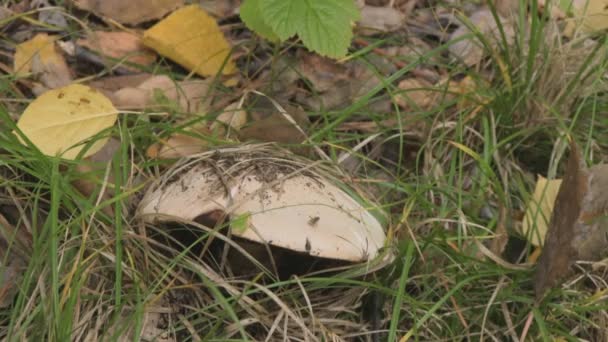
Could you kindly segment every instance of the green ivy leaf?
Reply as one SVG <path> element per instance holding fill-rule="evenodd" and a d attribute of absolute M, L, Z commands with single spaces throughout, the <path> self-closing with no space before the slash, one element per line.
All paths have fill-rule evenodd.
<path fill-rule="evenodd" d="M 359 12 L 353 0 L 260 0 L 259 6 L 263 19 L 282 40 L 288 39 L 296 34 L 301 38 L 305 46 L 321 55 L 337 58 L 345 56 L 352 38 L 351 22 L 359 19 Z"/>
<path fill-rule="evenodd" d="M 249 28 L 262 37 L 270 41 L 275 42 L 279 42 L 279 37 L 272 28 L 264 21 L 260 8 L 260 0 L 245 0 L 240 9 L 240 16 L 242 20 Z"/>

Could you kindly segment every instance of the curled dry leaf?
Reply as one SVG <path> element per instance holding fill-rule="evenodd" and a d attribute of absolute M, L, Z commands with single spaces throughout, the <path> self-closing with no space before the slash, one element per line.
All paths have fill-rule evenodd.
<path fill-rule="evenodd" d="M 110 18 L 124 24 L 134 25 L 148 21 L 161 18 L 173 10 L 183 5 L 183 0 L 90 0 L 73 0 L 74 4 L 81 9 L 92 12 L 98 16 Z"/>
<path fill-rule="evenodd" d="M 473 36 L 473 33 L 478 33 L 486 39 L 492 48 L 496 48 L 502 39 L 498 25 L 493 16 L 491 11 L 487 9 L 482 9 L 472 14 L 468 19 L 468 23 L 474 27 L 474 32 L 464 23 L 455 31 L 451 34 L 450 39 L 452 41 L 459 40 L 449 46 L 450 53 L 462 60 L 466 65 L 471 66 L 478 64 L 485 55 L 485 50 L 484 46 L 477 36 Z M 513 27 L 510 21 L 499 16 L 500 21 L 506 37 L 508 44 L 511 44 L 515 35 Z M 466 36 L 471 36 L 468 38 L 463 38 Z"/>
<path fill-rule="evenodd" d="M 608 204 L 608 165 L 597 165 L 587 170 L 578 146 L 572 141 L 570 154 L 562 183 L 558 192 L 542 252 L 534 277 L 535 292 L 537 299 L 541 299 L 546 290 L 558 284 L 563 278 L 569 274 L 571 265 L 578 260 L 595 261 L 605 257 L 608 250 L 608 237 L 606 233 Z"/>
<path fill-rule="evenodd" d="M 309 167 L 313 163 L 267 145 L 218 150 L 209 152 L 203 156 L 186 160 L 167 172 L 157 184 L 149 189 L 142 200 L 138 212 L 147 222 L 190 221 L 218 211 L 227 214 L 231 219 L 231 231 L 233 235 L 252 241 L 284 248 L 314 256 L 355 262 L 368 260 L 378 255 L 385 242 L 386 237 L 380 221 L 366 208 L 374 208 L 368 204 L 363 205 L 343 190 L 347 186 L 333 182 L 319 169 Z"/>
<path fill-rule="evenodd" d="M 156 58 L 155 54 L 144 46 L 140 37 L 132 33 L 124 32 L 91 31 L 86 38 L 77 40 L 77 44 L 111 58 L 119 59 L 123 59 L 129 62 L 146 66 L 155 62 Z"/>
<path fill-rule="evenodd" d="M 118 112 L 109 99 L 94 89 L 83 85 L 75 84 L 65 87 L 48 91 L 33 101 L 25 110 L 16 125 L 26 137 L 43 153 L 50 156 L 58 155 L 67 159 L 74 159 L 82 150 L 86 141 L 102 131 L 113 126 L 117 118 Z M 84 154 L 84 158 L 99 151 L 107 143 L 108 137 L 95 140 Z M 20 134 L 18 139 L 22 140 Z"/>
<path fill-rule="evenodd" d="M 55 46 L 56 36 L 50 36 L 44 33 L 39 33 L 33 38 L 17 46 L 14 58 L 14 68 L 16 75 L 25 76 L 31 73 L 41 81 L 46 88 L 52 89 L 65 86 L 71 83 L 71 72 L 63 56 Z"/>
<path fill-rule="evenodd" d="M 357 23 L 360 30 L 363 35 L 371 35 L 383 32 L 390 32 L 398 29 L 405 23 L 405 15 L 394 8 L 388 7 L 364 6 L 361 10 L 361 18 Z"/>
<path fill-rule="evenodd" d="M 215 20 L 210 16 L 198 5 L 189 5 L 178 10 L 144 32 L 144 44 L 166 57 L 204 77 L 215 75 L 220 72 L 226 75 L 234 73 L 236 69 L 234 62 L 229 58 L 231 48 Z"/>
<path fill-rule="evenodd" d="M 115 92 L 111 97 L 112 101 L 118 108 L 125 109 L 144 109 L 159 105 L 157 96 L 159 91 L 167 100 L 177 103 L 182 112 L 193 113 L 207 110 L 211 98 L 208 96 L 210 80 L 203 80 L 175 81 L 164 75 L 158 76 L 153 76 L 134 87 L 126 87 Z"/>

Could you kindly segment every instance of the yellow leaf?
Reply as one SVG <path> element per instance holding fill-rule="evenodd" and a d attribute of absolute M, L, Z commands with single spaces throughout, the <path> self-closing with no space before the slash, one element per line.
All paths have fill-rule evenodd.
<path fill-rule="evenodd" d="M 556 198 L 562 181 L 561 179 L 548 180 L 539 175 L 532 198 L 528 204 L 524 219 L 522 223 L 522 234 L 527 238 L 529 242 L 536 246 L 543 245 Z"/>
<path fill-rule="evenodd" d="M 18 121 L 17 126 L 33 144 L 45 154 L 51 156 L 59 155 L 67 159 L 74 159 L 85 146 L 81 145 L 88 139 L 105 129 L 113 126 L 117 118 L 118 112 L 114 107 L 109 99 L 94 89 L 80 84 L 73 84 L 68 86 L 48 91 L 32 102 L 25 110 Z M 100 150 L 108 140 L 108 137 L 96 140 L 85 153 L 85 157 L 93 154 Z"/>
<path fill-rule="evenodd" d="M 61 55 L 59 55 L 55 48 L 55 44 L 56 36 L 50 36 L 44 33 L 40 33 L 33 38 L 16 46 L 16 49 L 14 57 L 14 71 L 21 76 L 25 75 L 31 72 L 34 58 L 38 57 L 43 64 L 48 64 L 49 62 L 53 62 L 57 63 L 57 60 L 63 59 Z"/>
<path fill-rule="evenodd" d="M 233 61 L 229 59 L 230 47 L 223 34 L 220 30 L 215 20 L 197 5 L 190 5 L 177 10 L 144 33 L 144 44 L 166 57 L 193 71 L 202 76 L 213 76 L 220 71 L 224 74 L 232 74 L 237 70 Z"/>
<path fill-rule="evenodd" d="M 594 32 L 608 29 L 608 0 L 573 0 L 572 2 L 573 10 L 575 17 L 573 21 L 569 21 L 567 26 L 565 29 L 565 35 L 571 36 L 577 24 L 581 24 L 584 31 L 592 33 Z"/>

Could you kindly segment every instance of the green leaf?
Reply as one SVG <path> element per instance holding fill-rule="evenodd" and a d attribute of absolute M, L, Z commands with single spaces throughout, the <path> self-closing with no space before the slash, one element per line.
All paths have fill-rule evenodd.
<path fill-rule="evenodd" d="M 352 38 L 351 22 L 359 19 L 359 12 L 353 0 L 259 0 L 262 14 L 264 20 L 282 40 L 289 38 L 296 34 L 298 35 L 306 47 L 322 55 L 337 58 L 345 56 Z"/>
<path fill-rule="evenodd" d="M 260 0 L 260 7 L 264 21 L 268 24 L 279 37 L 281 40 L 285 40 L 293 36 L 298 32 L 300 25 L 302 13 L 306 0 Z"/>
<path fill-rule="evenodd" d="M 260 8 L 260 0 L 245 0 L 240 9 L 240 16 L 242 20 L 247 26 L 250 29 L 262 37 L 270 41 L 275 42 L 279 42 L 279 36 L 275 32 L 263 19 L 262 14 Z"/>

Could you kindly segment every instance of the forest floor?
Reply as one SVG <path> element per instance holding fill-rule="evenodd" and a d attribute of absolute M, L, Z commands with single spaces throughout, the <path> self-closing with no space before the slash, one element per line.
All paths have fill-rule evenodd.
<path fill-rule="evenodd" d="M 361 12 L 347 56 L 336 60 L 309 51 L 297 37 L 275 44 L 252 33 L 239 18 L 239 1 L 203 1 L 205 30 L 219 29 L 207 51 L 193 43 L 195 58 L 225 44 L 230 54 L 205 70 L 190 67 L 150 41 L 150 30 L 183 1 L 83 1 L 6 1 L 0 10 L 0 340 L 59 341 L 137 340 L 146 341 L 347 341 L 575 340 L 602 341 L 608 340 L 608 268 L 594 248 L 585 254 L 572 241 L 581 238 L 573 223 L 591 210 L 601 226 L 608 206 L 608 183 L 583 183 L 600 178 L 585 167 L 608 162 L 608 40 L 585 20 L 541 2 L 498 1 L 492 5 L 463 1 L 377 0 L 359 1 Z M 234 187 L 235 165 L 242 165 L 273 192 L 290 172 L 352 195 L 340 200 L 381 214 L 382 248 L 364 251 L 355 263 L 344 255 L 320 258 L 344 241 L 312 235 L 295 252 L 236 235 L 256 218 L 227 209 L 240 188 Z M 295 209 L 307 220 L 302 229 L 289 227 L 293 222 L 267 222 L 263 229 L 282 241 L 337 228 L 308 209 Z M 55 121 L 73 96 L 81 107 L 106 97 L 120 114 L 87 119 L 77 126 Z M 555 187 L 548 207 L 529 217 L 538 179 L 566 179 L 559 196 Z M 75 153 L 55 157 L 54 146 L 89 129 L 95 131 Z M 277 196 L 264 199 L 298 203 L 309 195 L 306 186 L 285 185 Z M 169 196 L 167 212 L 142 204 L 156 196 Z M 547 228 L 567 232 L 542 246 Z M 148 208 L 177 217 L 145 219 Z M 220 184 L 216 193 L 206 188 L 204 176 Z M 196 189 L 191 194 L 187 176 L 195 174 Z M 207 212 L 198 205 L 201 196 L 208 196 Z M 171 184 L 181 184 L 182 191 L 170 192 Z M 91 99 L 81 89 L 95 89 Z M 218 205 L 225 191 L 228 205 Z M 550 217 L 555 196 L 558 210 Z"/>

